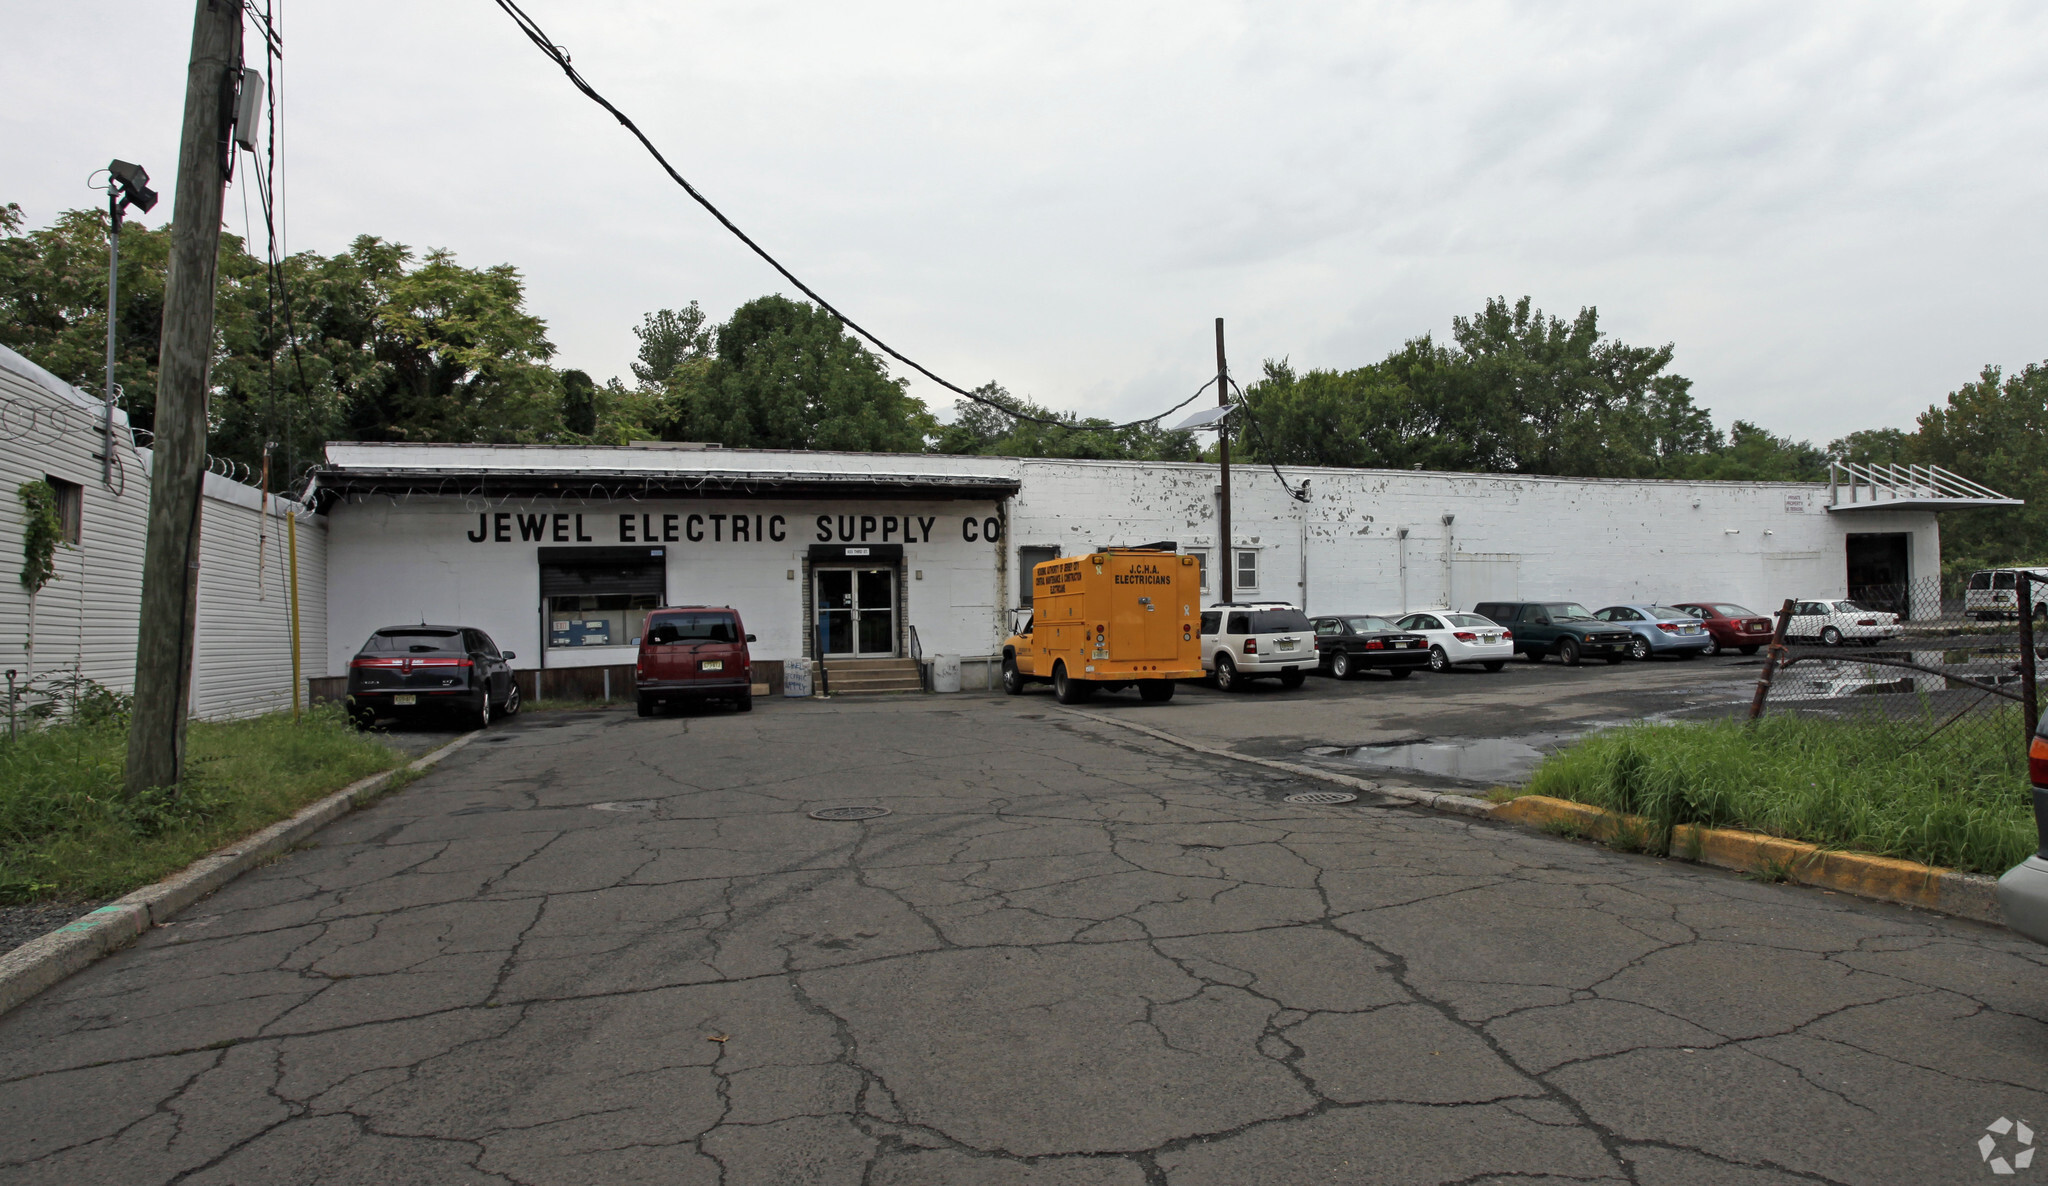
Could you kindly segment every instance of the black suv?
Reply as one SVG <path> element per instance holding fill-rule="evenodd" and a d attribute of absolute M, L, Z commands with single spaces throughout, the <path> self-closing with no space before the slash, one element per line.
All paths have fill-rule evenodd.
<path fill-rule="evenodd" d="M 432 714 L 455 715 L 473 729 L 489 725 L 493 712 L 512 717 L 521 707 L 520 692 L 509 663 L 516 655 L 501 651 L 485 632 L 471 627 L 422 625 L 386 627 L 375 632 L 349 664 L 347 709 L 359 728 L 368 728 L 382 715 L 409 718 Z"/>
<path fill-rule="evenodd" d="M 1584 657 L 1602 657 L 1610 664 L 1620 663 L 1634 637 L 1630 631 L 1599 620 L 1578 603 L 1562 601 L 1543 602 L 1485 602 L 1474 605 L 1472 612 L 1511 629 L 1516 653 L 1524 654 L 1531 662 L 1538 662 L 1553 652 L 1568 666 L 1579 666 Z"/>
<path fill-rule="evenodd" d="M 1315 644 L 1322 669 L 1338 679 L 1348 679 L 1365 669 L 1378 669 L 1395 678 L 1407 678 L 1415 669 L 1429 665 L 1430 643 L 1425 635 L 1401 629 L 1390 621 L 1374 615 L 1323 615 L 1313 619 L 1316 636 Z"/>

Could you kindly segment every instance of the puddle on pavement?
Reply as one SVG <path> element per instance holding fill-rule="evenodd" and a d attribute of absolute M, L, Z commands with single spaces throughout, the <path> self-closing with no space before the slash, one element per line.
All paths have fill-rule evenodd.
<path fill-rule="evenodd" d="M 1402 770 L 1438 777 L 1488 784 L 1521 782 L 1550 753 L 1583 733 L 1548 733 L 1505 738 L 1480 738 L 1445 740 L 1420 739 L 1412 741 L 1350 747 L 1316 746 L 1304 751 L 1313 756 L 1331 758 L 1379 770 Z"/>

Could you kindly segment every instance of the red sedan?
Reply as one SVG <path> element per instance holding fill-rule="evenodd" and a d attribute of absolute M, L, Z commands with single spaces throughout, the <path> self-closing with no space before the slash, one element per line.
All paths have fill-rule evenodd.
<path fill-rule="evenodd" d="M 1754 654 L 1770 641 L 1774 624 L 1769 617 L 1732 603 L 1695 603 L 1677 602 L 1674 606 L 1700 619 L 1707 628 L 1711 642 L 1703 653 L 1710 656 L 1734 649 L 1745 655 Z"/>

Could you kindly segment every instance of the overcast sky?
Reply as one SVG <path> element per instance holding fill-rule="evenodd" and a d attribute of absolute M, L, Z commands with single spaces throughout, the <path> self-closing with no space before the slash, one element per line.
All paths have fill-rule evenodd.
<path fill-rule="evenodd" d="M 635 117 L 693 183 L 847 313 L 963 386 L 994 380 L 1052 406 L 1123 419 L 1160 411 L 1213 374 L 1212 319 L 1225 316 L 1235 374 L 1282 355 L 1299 367 L 1356 367 L 1503 294 L 1567 315 L 1588 304 L 1623 341 L 1677 344 L 1677 367 L 1722 427 L 1739 416 L 1822 443 L 1854 428 L 1901 425 L 1990 362 L 2014 368 L 2046 357 L 2048 10 L 2037 5 L 1537 4 L 820 4 L 524 0 L 589 80 Z M 290 247 L 333 252 L 361 232 L 521 269 L 564 365 L 627 378 L 641 313 L 698 299 L 713 317 L 784 283 L 673 186 L 621 127 L 577 93 L 488 0 L 285 0 L 284 120 Z M 191 0 L 0 0 L 9 35 L 0 39 L 0 201 L 19 201 L 33 225 L 93 200 L 85 177 L 114 155 L 141 162 L 170 190 L 191 20 Z M 947 414 L 951 397 L 920 380 L 912 389 Z M 230 191 L 228 225 L 242 229 L 242 193 Z"/>

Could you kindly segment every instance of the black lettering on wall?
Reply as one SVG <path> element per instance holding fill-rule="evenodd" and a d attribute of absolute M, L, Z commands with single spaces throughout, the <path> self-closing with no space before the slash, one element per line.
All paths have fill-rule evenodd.
<path fill-rule="evenodd" d="M 632 513 L 619 515 L 618 539 L 622 543 L 637 542 L 635 538 L 635 529 Z"/>
<path fill-rule="evenodd" d="M 567 529 L 568 515 L 559 513 L 552 516 L 552 542 L 568 542 Z"/>
<path fill-rule="evenodd" d="M 641 517 L 642 532 L 641 537 L 643 542 L 658 542 L 661 537 L 654 526 L 651 514 L 643 513 Z"/>
<path fill-rule="evenodd" d="M 510 512 L 500 512 L 493 515 L 493 542 L 511 542 L 510 530 L 511 516 Z"/>
<path fill-rule="evenodd" d="M 977 521 L 970 515 L 962 519 L 962 539 L 968 542 L 975 542 L 977 538 L 976 531 Z"/>
<path fill-rule="evenodd" d="M 583 515 L 579 513 L 575 515 L 575 542 L 593 542 L 592 537 L 584 533 Z"/>
<path fill-rule="evenodd" d="M 838 538 L 840 542 L 852 542 L 854 538 L 854 532 L 857 525 L 857 518 L 853 516 L 843 516 L 837 516 L 837 524 Z"/>
<path fill-rule="evenodd" d="M 714 542 L 723 542 L 724 521 L 729 517 L 725 514 L 712 514 L 708 516 L 713 525 L 713 534 Z"/>
<path fill-rule="evenodd" d="M 786 538 L 783 528 L 786 522 L 785 517 L 780 515 L 769 516 L 768 523 L 769 539 L 775 542 L 784 542 Z"/>
<path fill-rule="evenodd" d="M 919 516 L 917 520 L 922 537 L 921 542 L 929 543 L 931 539 L 931 530 L 936 521 L 936 517 L 927 517 Z"/>
<path fill-rule="evenodd" d="M 750 534 L 750 521 L 746 515 L 733 515 L 731 523 L 733 542 L 751 542 Z"/>
<path fill-rule="evenodd" d="M 483 513 L 479 513 L 479 523 L 476 531 L 465 533 L 470 542 L 485 542 L 489 537 L 488 516 Z"/>
<path fill-rule="evenodd" d="M 678 528 L 679 516 L 675 514 L 663 514 L 663 522 L 662 538 L 663 542 L 678 542 Z"/>
<path fill-rule="evenodd" d="M 889 541 L 898 527 L 898 517 L 893 515 L 883 516 L 882 534 L 881 538 L 885 542 Z"/>
<path fill-rule="evenodd" d="M 830 542 L 832 538 L 831 523 L 831 516 L 823 514 L 816 516 L 817 542 Z"/>
<path fill-rule="evenodd" d="M 860 519 L 860 542 L 867 542 L 872 534 L 878 529 L 877 516 L 863 515 Z"/>
<path fill-rule="evenodd" d="M 988 542 L 1000 542 L 1001 536 L 1001 523 L 999 519 L 994 517 L 987 517 L 982 524 L 982 538 Z"/>
<path fill-rule="evenodd" d="M 519 513 L 517 517 L 521 540 L 538 542 L 544 539 L 547 520 L 546 514 L 535 514 Z"/>

